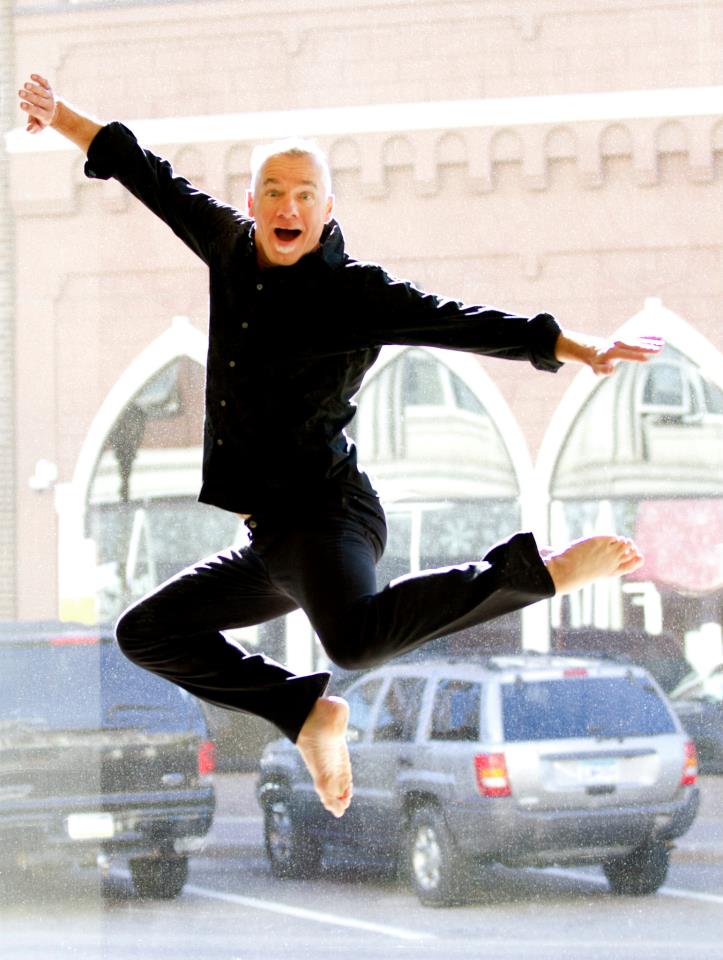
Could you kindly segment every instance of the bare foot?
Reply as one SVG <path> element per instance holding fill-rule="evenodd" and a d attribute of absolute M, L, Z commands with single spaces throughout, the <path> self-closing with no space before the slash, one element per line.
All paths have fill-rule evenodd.
<path fill-rule="evenodd" d="M 318 699 L 300 732 L 296 744 L 312 777 L 315 789 L 324 807 L 339 819 L 350 805 L 352 794 L 352 781 L 351 766 L 346 738 L 349 712 L 348 704 L 341 698 L 332 696 Z"/>
<path fill-rule="evenodd" d="M 562 551 L 541 550 L 541 556 L 551 576 L 558 595 L 568 594 L 600 578 L 623 576 L 639 568 L 643 562 L 643 556 L 631 539 L 612 535 L 590 537 L 574 541 Z"/>

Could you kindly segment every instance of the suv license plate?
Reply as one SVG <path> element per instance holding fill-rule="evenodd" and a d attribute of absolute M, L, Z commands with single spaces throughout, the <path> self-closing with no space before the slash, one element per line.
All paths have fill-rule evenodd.
<path fill-rule="evenodd" d="M 588 785 L 618 783 L 620 775 L 619 762 L 616 758 L 598 758 L 577 761 L 577 778 L 580 783 Z"/>
<path fill-rule="evenodd" d="M 89 813 L 85 814 L 73 814 L 68 816 L 66 822 L 66 828 L 69 838 L 76 840 L 103 839 L 113 838 L 115 831 L 114 821 L 112 813 Z"/>

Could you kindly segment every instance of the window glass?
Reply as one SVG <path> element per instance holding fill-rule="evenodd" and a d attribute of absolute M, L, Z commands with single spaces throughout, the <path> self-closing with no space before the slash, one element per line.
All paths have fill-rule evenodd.
<path fill-rule="evenodd" d="M 668 709 L 656 690 L 646 678 L 630 675 L 617 678 L 571 678 L 538 682 L 515 682 L 502 685 L 504 739 L 510 741 L 582 738 L 593 736 L 604 738 L 617 738 L 674 733 L 675 726 Z"/>
<path fill-rule="evenodd" d="M 422 700 L 422 695 L 425 681 L 421 678 L 405 678 L 393 678 L 381 705 L 376 721 L 373 737 L 374 741 L 409 741 L 414 739 Z"/>
<path fill-rule="evenodd" d="M 164 728 L 188 721 L 183 704 L 189 697 L 181 688 L 133 665 L 112 641 L 92 641 L 79 639 L 69 642 L 26 644 L 0 644 L 0 727 L 15 725 L 40 729 L 66 730 L 132 727 L 142 718 L 142 727 Z M 84 693 L 77 697 L 37 696 L 38 689 L 49 691 L 76 689 Z"/>
<path fill-rule="evenodd" d="M 723 415 L 723 390 L 715 384 L 707 380 L 703 380 L 703 385 L 706 409 L 708 413 L 719 415 Z"/>
<path fill-rule="evenodd" d="M 439 363 L 427 353 L 413 351 L 409 351 L 405 358 L 403 389 L 403 401 L 406 406 L 423 405 L 443 405 L 444 397 L 441 376 L 442 369 Z"/>
<path fill-rule="evenodd" d="M 382 679 L 375 679 L 361 685 L 348 693 L 346 697 L 350 709 L 349 729 L 355 731 L 357 739 L 363 736 L 370 727 L 374 703 L 382 684 Z"/>
<path fill-rule="evenodd" d="M 655 363 L 651 367 L 646 378 L 642 401 L 647 405 L 666 407 L 682 407 L 684 400 L 683 371 L 679 366 L 665 363 Z"/>
<path fill-rule="evenodd" d="M 480 727 L 481 684 L 456 680 L 444 680 L 439 683 L 434 700 L 430 738 L 434 740 L 468 740 L 472 741 L 479 739 Z"/>
<path fill-rule="evenodd" d="M 455 400 L 457 407 L 472 413 L 485 414 L 485 410 L 479 399 L 461 378 L 454 374 L 450 374 L 450 379 Z"/>

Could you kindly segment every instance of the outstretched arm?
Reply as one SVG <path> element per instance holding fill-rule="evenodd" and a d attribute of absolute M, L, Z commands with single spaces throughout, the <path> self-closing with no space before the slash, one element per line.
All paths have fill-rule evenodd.
<path fill-rule="evenodd" d="M 102 125 L 67 105 L 56 96 L 48 80 L 37 74 L 31 74 L 30 79 L 18 93 L 21 100 L 20 106 L 28 118 L 27 131 L 32 134 L 36 134 L 50 126 L 76 145 L 86 154 L 93 139 L 100 130 Z"/>
<path fill-rule="evenodd" d="M 612 373 L 619 361 L 645 362 L 659 353 L 664 345 L 663 339 L 655 336 L 643 336 L 614 341 L 578 333 L 563 329 L 559 334 L 555 347 L 555 357 L 562 362 L 576 362 L 589 366 L 595 374 L 604 376 Z"/>
<path fill-rule="evenodd" d="M 49 82 L 39 74 L 32 74 L 19 93 L 22 108 L 28 118 L 27 131 L 37 133 L 50 126 L 83 150 L 89 156 L 84 169 L 88 177 L 106 180 L 113 177 L 167 224 L 204 262 L 209 263 L 213 246 L 219 238 L 235 238 L 249 221 L 237 210 L 222 203 L 195 187 L 183 177 L 175 174 L 170 163 L 139 144 L 132 132 L 119 123 L 102 124 L 80 113 L 55 95 Z"/>

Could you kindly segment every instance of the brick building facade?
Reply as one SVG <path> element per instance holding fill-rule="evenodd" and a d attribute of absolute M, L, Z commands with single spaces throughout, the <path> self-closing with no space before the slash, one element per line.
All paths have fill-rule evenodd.
<path fill-rule="evenodd" d="M 719 637 L 723 559 L 723 241 L 723 3 L 685 0 L 417 0 L 412 4 L 370 0 L 362 8 L 332 0 L 82 3 L 26 0 L 18 5 L 15 26 L 18 83 L 33 69 L 48 75 L 65 98 L 103 119 L 121 118 L 192 181 L 225 200 L 243 205 L 252 143 L 293 132 L 315 137 L 330 153 L 339 218 L 351 251 L 438 292 L 529 314 L 549 309 L 568 327 L 610 336 L 622 328 L 665 334 L 672 350 L 655 377 L 621 376 L 611 388 L 572 368 L 544 377 L 516 364 L 432 356 L 448 373 L 435 384 L 464 430 L 495 427 L 500 477 L 483 475 L 484 495 L 505 520 L 531 526 L 544 537 L 587 531 L 609 520 L 633 533 L 641 528 L 639 502 L 647 496 L 680 507 L 681 524 L 704 507 L 714 565 L 684 587 L 694 606 L 681 615 L 682 586 L 664 572 L 678 533 L 661 546 L 653 586 L 629 584 L 625 593 L 591 595 L 552 613 L 552 626 L 639 627 Z M 116 185 L 83 180 L 83 158 L 50 133 L 33 139 L 16 130 L 8 137 L 17 231 L 17 615 L 23 617 L 88 615 L 89 580 L 102 565 L 96 532 L 104 510 L 103 477 L 115 464 L 108 438 L 129 402 L 171 362 L 203 363 L 207 299 L 204 267 Z M 410 474 L 413 419 L 407 410 L 405 456 L 370 450 L 368 460 L 397 505 L 441 502 L 446 479 L 428 472 L 421 454 Z M 192 497 L 196 480 L 193 456 L 173 460 L 149 440 L 133 500 Z M 409 384 L 415 360 L 391 352 L 368 402 L 390 406 L 394 363 L 408 363 L 400 382 Z M 545 645 L 551 618 L 542 606 L 524 617 L 525 643 Z M 136 562 L 151 534 L 131 517 L 120 563 Z M 196 398 L 194 374 L 185 370 L 172 389 Z M 468 506 L 483 494 L 460 486 L 457 499 Z M 162 490 L 163 463 L 175 478 L 173 490 Z M 471 513 L 458 515 L 460 546 Z M 424 427 L 425 403 L 415 403 L 418 429 Z M 443 400 L 426 403 L 432 423 Z M 621 442 L 590 443 L 608 432 Z M 410 507 L 409 529 L 422 522 Z"/>

